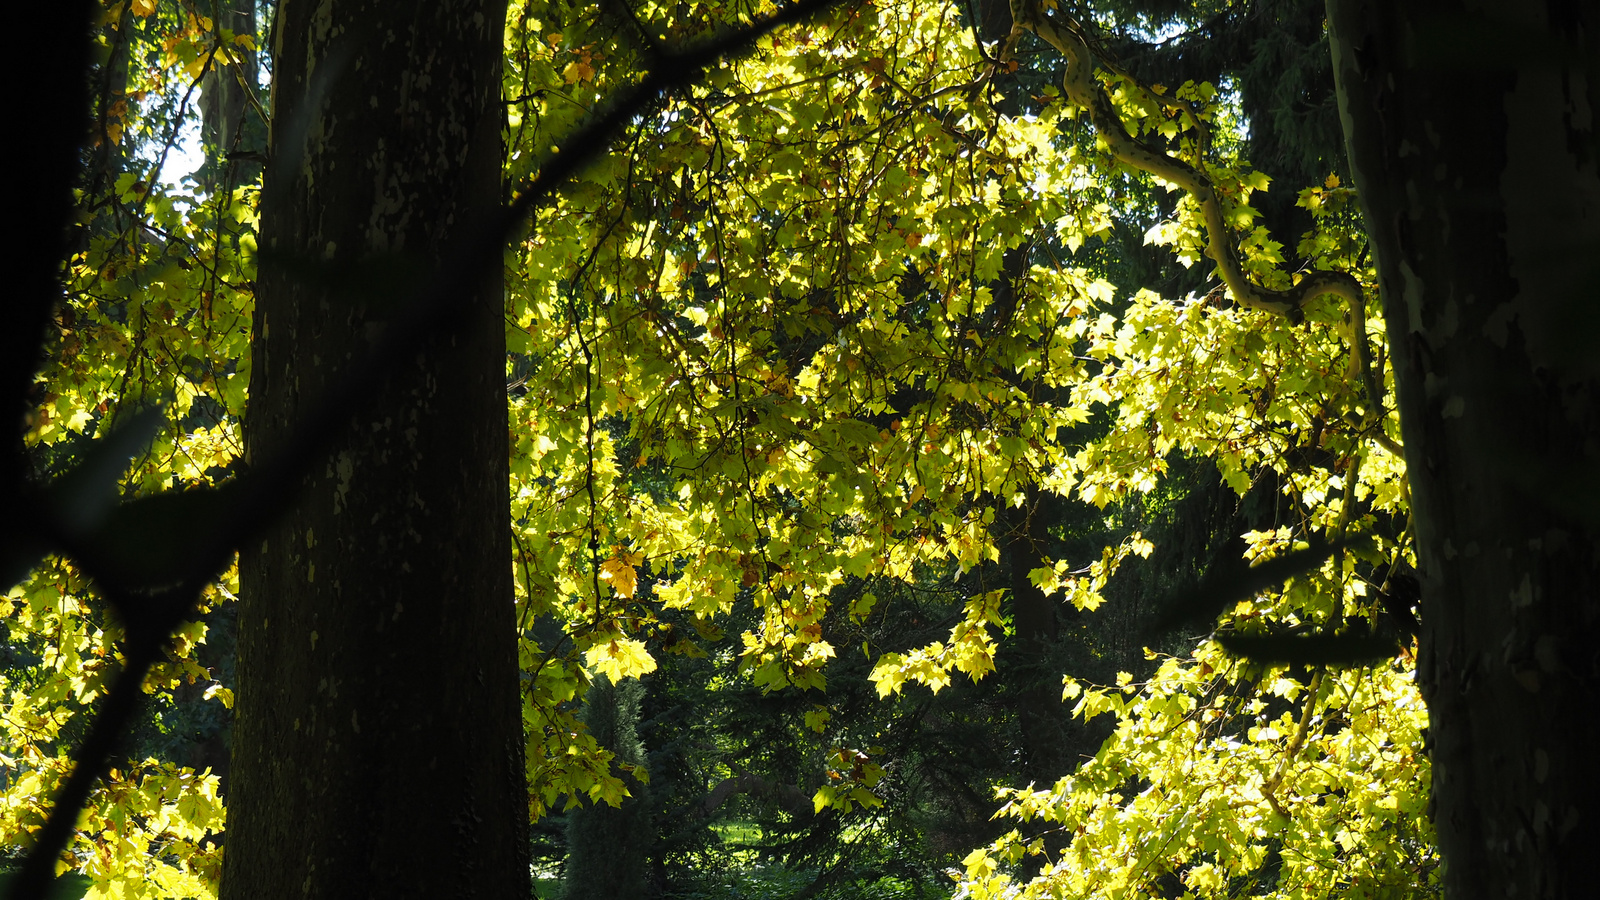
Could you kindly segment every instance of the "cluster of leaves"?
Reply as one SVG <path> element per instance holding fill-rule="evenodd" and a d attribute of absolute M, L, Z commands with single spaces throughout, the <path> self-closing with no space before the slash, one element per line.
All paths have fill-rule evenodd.
<path fill-rule="evenodd" d="M 77 242 L 65 266 L 66 300 L 59 306 L 25 439 L 37 472 L 66 471 L 87 454 L 91 437 L 105 437 L 142 409 L 160 407 L 166 414 L 119 484 L 123 498 L 215 484 L 227 478 L 242 450 L 238 427 L 246 395 L 257 189 L 235 169 L 217 171 L 207 184 L 162 182 L 160 173 L 196 110 L 200 80 L 254 49 L 254 36 L 223 32 L 195 4 L 107 3 L 98 28 L 96 120 L 85 154 L 90 164 L 78 195 Z M 6 712 L 0 723 L 5 780 L 0 807 L 0 841 L 16 848 L 41 826 L 94 706 L 124 662 L 125 628 L 72 562 L 50 559 L 9 590 L 4 605 L 6 667 L 0 677 Z M 91 799 L 60 868 L 75 867 L 94 880 L 91 897 L 210 897 L 216 893 L 224 816 L 217 775 L 164 759 L 134 756 L 119 761 Z M 180 702 L 231 705 L 231 693 L 195 655 L 209 629 L 203 620 L 183 623 L 144 683 L 158 717 L 143 728 L 152 734 L 164 727 L 159 714 Z M 209 591 L 201 616 L 232 597 L 232 575 Z M 130 751 L 153 743 L 135 734 Z"/>
<path fill-rule="evenodd" d="M 122 628 L 90 603 L 88 585 L 65 564 L 57 562 L 44 567 L 8 595 L 4 717 L 0 719 L 0 762 L 6 766 L 6 787 L 0 803 L 0 829 L 11 846 L 22 844 L 21 837 L 42 825 L 51 799 L 70 766 L 69 754 L 83 730 L 89 705 L 107 689 L 110 676 L 121 664 Z M 75 867 L 95 880 L 97 896 L 209 896 L 220 872 L 221 850 L 214 838 L 224 823 L 217 776 L 156 758 L 132 759 L 113 769 L 79 824 L 80 838 L 73 850 Z M 181 685 L 211 682 L 209 674 L 196 663 L 193 651 L 205 638 L 205 624 L 186 623 L 176 635 L 168 659 L 153 668 L 145 690 L 168 703 Z M 227 690 L 213 683 L 208 694 L 226 703 Z"/>
<path fill-rule="evenodd" d="M 1072 681 L 1066 690 L 1082 716 L 1114 715 L 1117 730 L 1094 759 L 1049 789 L 1005 790 L 1001 813 L 1021 826 L 966 858 L 960 895 L 977 898 L 1012 897 L 1262 896 L 1269 897 L 1437 895 L 1437 863 L 1426 822 L 1426 766 L 1419 758 L 1426 714 L 1404 665 L 1311 674 L 1267 670 L 1228 658 L 1217 644 L 1208 642 L 1186 659 L 1165 659 L 1148 682 L 1085 689 Z M 1034 854 L 1047 856 L 1037 875 L 1019 886 L 1004 865 Z"/>
<path fill-rule="evenodd" d="M 1375 600 L 1408 559 L 1405 486 L 1383 362 L 1382 324 L 1322 298 L 1305 307 L 1303 324 L 1233 307 L 1225 296 L 1119 295 L 1099 248 L 1128 220 L 1186 264 L 1202 260 L 1208 236 L 1199 206 L 1118 159 L 1052 87 L 1008 105 L 998 81 L 1020 58 L 977 44 L 959 4 L 922 0 L 851 4 L 773 35 L 637 116 L 612 149 L 542 207 L 507 259 L 512 515 L 533 815 L 584 802 L 620 804 L 648 767 L 618 762 L 581 721 L 581 703 L 594 673 L 617 681 L 721 653 L 754 690 L 788 698 L 817 743 L 791 782 L 809 791 L 810 812 L 863 826 L 911 783 L 881 734 L 828 698 L 843 646 L 870 663 L 856 678 L 901 701 L 989 675 L 1014 624 L 1007 590 L 960 590 L 939 635 L 865 627 L 893 601 L 950 584 L 999 559 L 996 519 L 1039 491 L 1106 508 L 1159 487 L 1177 456 L 1210 458 L 1237 494 L 1263 496 L 1270 516 L 1248 547 L 1262 561 L 1319 538 L 1341 548 L 1317 571 L 1223 607 L 1220 635 L 1278 640 L 1384 626 Z M 1436 863 L 1419 812 L 1428 779 L 1410 657 L 1397 649 L 1378 666 L 1311 669 L 1242 662 L 1211 640 L 1113 688 L 1067 686 L 1081 716 L 1112 715 L 1114 733 L 1092 762 L 1046 791 L 1007 787 L 1002 814 L 1022 821 L 1017 832 L 969 856 L 958 889 L 972 896 L 1168 893 L 1345 896 L 1392 884 L 1430 885 Z M 223 174 L 181 188 L 157 183 L 155 157 L 121 153 L 82 194 L 83 224 L 28 440 L 41 472 L 70 463 L 80 440 L 155 402 L 172 415 L 122 483 L 126 495 L 217 483 L 232 471 L 247 379 L 255 188 Z M 764 11 L 734 4 L 606 6 L 532 1 L 513 5 L 507 27 L 508 181 L 534 173 L 555 146 L 673 47 Z M 14 845 L 33 828 L 118 649 L 119 628 L 67 563 L 48 563 L 9 593 L 2 833 Z M 71 855 L 102 896 L 211 895 L 222 815 L 214 778 L 153 760 L 121 766 L 94 798 Z M 106 95 L 99 148 L 172 146 L 196 83 L 250 44 L 191 9 L 136 1 L 108 7 L 104 38 L 132 49 L 127 90 Z M 1273 289 L 1298 281 L 1248 203 L 1269 181 L 1241 159 L 1238 116 L 1208 84 L 1161 88 L 1106 71 L 1101 82 L 1131 132 L 1204 170 L 1216 185 L 1247 275 Z M 1350 271 L 1370 286 L 1350 193 L 1332 179 L 1299 195 L 1314 226 L 1296 248 L 1309 267 Z M 1144 538 L 1120 536 L 1083 558 L 1044 559 L 1031 583 L 1079 611 L 1100 608 L 1119 565 L 1152 549 Z M 188 625 L 145 688 L 156 695 L 212 678 L 191 656 L 206 629 Z M 740 774 L 721 756 L 694 770 L 702 788 Z"/>
<path fill-rule="evenodd" d="M 993 290 L 1007 251 L 1023 244 L 1024 223 L 1066 216 L 1070 195 L 1033 190 L 1021 178 L 1051 134 L 1051 123 L 1003 119 L 978 98 L 986 68 L 950 8 L 856 8 L 771 40 L 637 124 L 625 142 L 537 216 L 512 295 L 513 348 L 532 391 L 512 403 L 519 493 L 515 508 L 530 612 L 568 621 L 571 651 L 629 676 L 650 669 L 640 643 L 656 628 L 654 606 L 690 611 L 701 630 L 742 600 L 764 610 L 761 625 L 745 633 L 744 669 L 765 690 L 825 688 L 824 664 L 836 653 L 820 628 L 835 589 L 853 578 L 913 581 L 919 568 L 972 567 L 996 554 L 987 534 L 995 511 L 979 497 L 1008 496 L 1061 464 L 1063 452 L 1045 437 L 1084 418 L 1038 393 L 1082 366 L 1071 351 L 1089 304 L 1109 300 L 1109 287 L 1081 271 L 1035 271 L 1044 288 Z M 602 86 L 627 78 L 637 61 L 629 52 L 600 53 L 566 39 L 518 44 L 548 52 L 538 106 L 523 121 L 582 104 L 593 90 L 564 60 L 582 59 Z M 955 667 L 976 676 L 992 669 L 999 598 L 976 597 L 924 677 Z M 694 637 L 674 630 L 670 650 L 695 653 Z M 875 600 L 867 591 L 853 601 L 864 616 Z M 1004 186 L 988 174 L 996 168 L 1013 173 Z M 532 62 L 511 78 L 532 79 Z"/>
<path fill-rule="evenodd" d="M 1015 737 L 1014 718 L 992 680 L 978 685 L 962 678 L 936 696 L 920 690 L 883 701 L 869 677 L 874 661 L 856 648 L 829 663 L 827 692 L 763 691 L 739 673 L 740 629 L 760 623 L 760 611 L 740 603 L 723 623 L 725 634 L 718 640 L 698 639 L 705 656 L 662 653 L 657 670 L 647 675 L 638 731 L 648 748 L 648 794 L 623 800 L 621 807 L 650 822 L 653 838 L 646 848 L 659 889 L 667 896 L 695 895 L 762 865 L 783 867 L 803 876 L 808 895 L 849 896 L 888 873 L 936 893 L 949 890 L 943 871 L 968 849 L 1001 833 L 987 820 L 994 808 L 985 785 L 1008 777 Z M 846 601 L 836 604 L 822 622 L 824 637 L 839 646 L 858 648 L 888 640 L 915 642 L 945 632 L 962 615 L 961 592 L 947 583 L 880 599 L 864 622 L 852 621 Z M 572 868 L 582 857 L 578 834 L 551 824 L 540 850 L 552 870 L 563 863 L 566 878 L 588 879 Z M 682 611 L 662 611 L 664 622 L 692 629 Z M 581 816 L 582 807 L 552 815 L 555 821 Z M 614 867 L 619 841 L 605 846 Z M 593 722 L 592 690 L 583 717 Z M 819 806 L 818 796 L 842 802 Z"/>
<path fill-rule="evenodd" d="M 1362 561 L 1341 551 L 1323 590 L 1266 591 L 1223 627 L 1244 634 L 1341 629 L 1376 610 L 1373 590 L 1405 557 L 1403 467 L 1394 450 L 1397 425 L 1363 381 L 1359 353 L 1382 359 L 1381 327 L 1326 298 L 1307 305 L 1302 326 L 1230 306 L 1222 295 L 1167 299 L 1145 291 L 1120 304 L 1103 278 L 1059 259 L 1111 229 L 1119 178 L 1143 178 L 1078 129 L 1052 90 L 1031 116 L 1002 116 L 986 94 L 996 66 L 977 51 L 955 10 L 928 3 L 856 7 L 773 40 L 640 120 L 611 154 L 541 213 L 527 242 L 510 308 L 518 377 L 537 387 L 516 402 L 524 602 L 563 623 L 559 681 L 577 686 L 578 659 L 616 674 L 646 674 L 658 652 L 697 654 L 735 604 L 752 602 L 763 618 L 744 633 L 743 669 L 766 691 L 825 689 L 834 648 L 821 624 L 839 597 L 864 614 L 885 581 L 910 585 L 996 559 L 994 513 L 1036 485 L 1103 506 L 1158 485 L 1174 453 L 1210 457 L 1240 495 L 1265 482 L 1280 530 L 1263 546 L 1365 533 L 1377 541 Z M 1247 203 L 1269 180 L 1235 157 L 1237 122 L 1207 86 L 1181 86 L 1173 102 L 1114 73 L 1106 87 L 1131 130 L 1203 165 L 1219 190 L 1247 275 L 1275 290 L 1299 281 Z M 699 25 L 646 9 L 637 23 L 594 17 L 580 31 L 520 41 L 522 121 L 560 121 L 629 77 L 658 33 L 693 34 Z M 1403 657 L 1391 665 L 1343 673 L 1410 718 L 1326 716 L 1326 740 L 1301 738 L 1296 764 L 1327 766 L 1326 792 L 1347 792 L 1342 778 L 1406 793 L 1409 810 L 1426 778 L 1415 735 L 1420 707 Z M 1003 591 L 973 594 L 946 640 L 879 651 L 872 676 L 885 696 L 916 682 L 939 691 L 957 670 L 977 679 L 992 670 L 996 641 L 1009 626 Z M 1205 644 L 1192 665 L 1157 669 L 1149 690 L 1188 700 L 1117 705 L 1124 774 L 1226 750 L 1164 723 L 1155 712 L 1218 693 L 1218 644 Z M 1363 273 L 1348 193 L 1334 179 L 1301 195 L 1316 226 L 1296 249 L 1310 267 Z M 1033 581 L 1089 610 L 1118 562 L 1145 547 L 1135 538 L 1093 560 L 1053 560 Z M 1374 818 L 1347 829 L 1378 859 L 1405 859 L 1409 879 L 1432 871 L 1425 833 L 1400 835 Z M 1197 203 L 1183 196 L 1146 237 L 1194 263 L 1208 239 Z M 839 766 L 852 774 L 815 792 L 817 810 L 871 805 L 881 768 Z M 1370 758 L 1332 749 L 1341 728 L 1399 748 L 1394 779 L 1376 779 Z M 1011 811 L 1104 799 L 1098 782 Z M 1228 666 L 1240 704 L 1265 704 L 1260 675 L 1244 679 Z M 1348 711 L 1360 691 L 1328 678 L 1329 709 Z M 694 631 L 662 621 L 662 610 L 691 612 Z M 1083 423 L 1104 407 L 1109 427 L 1089 437 Z M 1324 863 L 1354 861 L 1348 839 Z M 1162 808 L 1179 811 L 1193 798 L 1173 792 Z M 1341 882 L 1323 878 L 1318 891 L 1340 893 Z M 1167 734 L 1160 748 L 1137 734 Z M 1028 889 L 1060 885 L 1051 873 Z M 863 750 L 840 743 L 839 760 Z"/>

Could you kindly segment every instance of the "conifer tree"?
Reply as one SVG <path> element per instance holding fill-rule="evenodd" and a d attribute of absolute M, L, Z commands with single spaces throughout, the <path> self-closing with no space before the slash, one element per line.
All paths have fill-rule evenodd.
<path fill-rule="evenodd" d="M 598 743 L 613 753 L 613 766 L 632 771 L 627 785 L 631 795 L 615 807 L 602 803 L 580 805 L 568 815 L 568 853 L 564 871 L 566 900 L 606 900 L 644 896 L 648 863 L 654 833 L 647 777 L 645 750 L 638 734 L 641 704 L 646 691 L 638 678 L 626 678 L 615 684 L 604 674 L 598 675 L 586 694 L 583 720 Z"/>

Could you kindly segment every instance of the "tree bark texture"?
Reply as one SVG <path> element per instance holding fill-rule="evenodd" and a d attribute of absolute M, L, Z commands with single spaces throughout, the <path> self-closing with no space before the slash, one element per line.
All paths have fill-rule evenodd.
<path fill-rule="evenodd" d="M 332 451 L 305 476 L 295 508 L 240 555 L 239 672 L 223 898 L 527 897 L 529 885 L 526 793 L 509 542 L 503 274 L 497 269 L 462 291 L 463 323 L 397 365 L 365 409 L 355 410 Z M 246 433 L 248 459 L 259 464 L 281 446 L 299 417 L 380 336 L 404 299 L 499 202 L 502 153 L 500 87 L 504 3 L 492 0 L 283 0 L 276 15 L 270 148 L 261 219 L 262 255 Z"/>
<path fill-rule="evenodd" d="M 1429 706 L 1434 810 L 1448 897 L 1571 897 L 1592 889 L 1595 848 L 1600 846 L 1600 769 L 1592 756 L 1600 741 L 1600 601 L 1600 501 L 1600 409 L 1600 307 L 1595 300 L 1600 252 L 1600 191 L 1595 140 L 1600 13 L 1595 2 L 1328 0 L 1334 59 L 1347 142 L 1376 256 L 1398 391 L 1423 592 L 1418 680 Z"/>

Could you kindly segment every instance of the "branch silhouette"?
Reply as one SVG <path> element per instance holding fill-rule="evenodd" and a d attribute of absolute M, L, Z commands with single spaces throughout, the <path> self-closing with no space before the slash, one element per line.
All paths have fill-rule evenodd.
<path fill-rule="evenodd" d="M 681 50 L 653 54 L 642 78 L 613 96 L 602 110 L 553 151 L 505 208 L 469 229 L 373 349 L 347 368 L 333 389 L 314 403 L 276 453 L 220 488 L 155 495 L 105 509 L 84 497 L 112 495 L 122 468 L 108 464 L 119 456 L 125 465 L 133 427 L 118 429 L 122 439 L 100 441 L 82 465 L 95 471 L 65 473 L 43 488 L 28 485 L 20 432 L 8 445 L 4 489 L 16 512 L 0 540 L 0 576 L 14 584 L 46 553 L 61 553 L 78 561 L 126 624 L 125 665 L 100 703 L 87 735 L 73 754 L 73 767 L 8 892 L 10 900 L 44 898 L 78 817 L 138 706 L 144 678 L 165 648 L 174 628 L 192 614 L 202 590 L 225 570 L 235 550 L 295 502 L 295 486 L 391 371 L 430 341 L 457 328 L 462 286 L 476 283 L 476 273 L 501 262 L 503 250 L 525 220 L 559 186 L 604 154 L 612 138 L 657 98 L 695 83 L 712 66 L 747 52 L 759 38 L 839 4 L 842 0 L 801 0 L 774 14 Z M 39 143 L 70 161 L 83 124 L 60 110 L 83 110 L 91 5 L 81 0 L 55 23 L 63 52 L 54 56 L 67 97 L 52 97 L 60 141 Z M 26 410 L 44 325 L 58 288 L 60 247 L 43 245 L 29 262 L 49 275 L 26 282 L 24 323 L 5 340 L 21 352 L 4 355 L 8 361 L 25 360 L 26 372 L 9 378 L 9 406 L 19 413 Z M 41 221 L 66 223 L 71 213 L 70 187 L 77 168 L 49 158 L 57 180 L 38 189 Z M 179 539 L 149 540 L 151 534 L 180 535 Z M 68 490 L 87 481 L 89 490 Z"/>

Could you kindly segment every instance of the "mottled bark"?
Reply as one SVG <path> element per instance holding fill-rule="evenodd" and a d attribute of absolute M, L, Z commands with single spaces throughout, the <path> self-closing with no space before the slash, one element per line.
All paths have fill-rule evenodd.
<path fill-rule="evenodd" d="M 1595 303 L 1600 242 L 1600 180 L 1596 176 L 1595 114 L 1600 10 L 1589 2 L 1394 3 L 1389 0 L 1328 0 L 1336 74 L 1353 171 L 1376 254 L 1399 395 L 1423 594 L 1419 681 L 1430 710 L 1434 815 L 1446 868 L 1447 897 L 1574 897 L 1592 890 L 1594 850 L 1600 843 L 1600 772 L 1591 755 L 1600 738 L 1600 632 L 1597 465 L 1600 455 L 1600 309 Z"/>
<path fill-rule="evenodd" d="M 526 795 L 510 568 L 502 275 L 497 268 L 463 291 L 461 325 L 398 364 L 366 408 L 356 411 L 324 463 L 312 467 L 293 511 L 241 554 L 238 691 L 223 898 L 526 897 L 529 889 Z M 499 201 L 501 151 L 500 66 L 504 5 L 493 0 L 394 0 L 342 3 L 289 0 L 279 6 L 274 52 L 273 125 L 261 220 L 262 252 L 246 432 L 251 461 L 268 458 L 307 408 L 381 335 L 399 303 Z M 398 297 L 372 287 L 379 272 Z"/>

